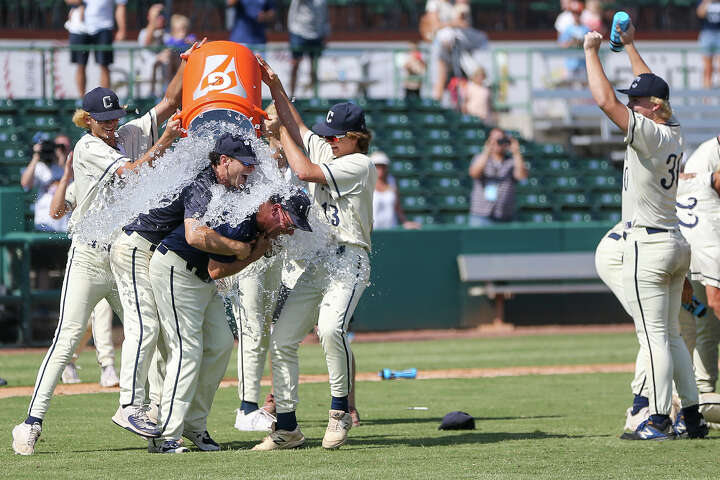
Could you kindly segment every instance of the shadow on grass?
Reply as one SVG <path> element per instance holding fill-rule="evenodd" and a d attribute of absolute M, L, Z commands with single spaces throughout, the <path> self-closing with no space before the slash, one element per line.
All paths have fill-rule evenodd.
<path fill-rule="evenodd" d="M 552 434 L 536 430 L 532 432 L 484 432 L 470 431 L 466 433 L 451 434 L 438 437 L 409 438 L 405 436 L 400 436 L 395 437 L 383 435 L 365 436 L 359 436 L 355 435 L 350 438 L 349 444 L 353 446 L 364 446 L 370 448 L 377 446 L 412 446 L 419 447 L 446 446 L 464 444 L 485 444 L 516 440 L 530 440 L 588 438 L 582 435 Z"/>
<path fill-rule="evenodd" d="M 403 424 L 436 423 L 439 425 L 442 421 L 442 417 L 423 417 L 421 418 L 391 418 L 375 419 L 361 418 L 361 425 L 382 425 Z M 515 416 L 493 417 L 474 417 L 475 421 L 514 420 L 550 419 L 553 418 L 563 418 L 559 415 L 543 415 L 539 416 Z"/>

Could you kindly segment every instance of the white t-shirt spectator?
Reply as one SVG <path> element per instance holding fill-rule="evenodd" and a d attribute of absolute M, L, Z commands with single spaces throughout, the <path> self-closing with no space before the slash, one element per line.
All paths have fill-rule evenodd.
<path fill-rule="evenodd" d="M 288 12 L 288 31 L 303 38 L 312 40 L 324 38 L 328 35 L 330 28 L 328 16 L 327 0 L 292 0 Z"/>
<path fill-rule="evenodd" d="M 84 16 L 84 21 L 87 33 L 93 35 L 103 30 L 113 29 L 115 23 L 114 14 L 116 5 L 123 5 L 127 4 L 127 0 L 85 0 L 86 6 Z"/>
<path fill-rule="evenodd" d="M 575 23 L 574 20 L 573 13 L 569 11 L 565 10 L 558 15 L 554 24 L 554 27 L 557 32 L 560 33 L 566 30 L 567 28 Z"/>
<path fill-rule="evenodd" d="M 53 196 L 57 188 L 57 184 L 51 184 L 51 185 L 44 194 L 39 195 L 35 207 L 34 218 L 35 228 L 42 231 L 61 232 L 66 232 L 68 227 L 69 215 L 66 215 L 59 219 L 55 219 L 50 216 L 50 208 Z"/>
<path fill-rule="evenodd" d="M 437 16 L 439 21 L 444 23 L 449 22 L 455 19 L 456 13 L 454 5 L 450 2 L 446 0 L 429 0 L 426 4 L 426 13 L 435 12 Z"/>
<path fill-rule="evenodd" d="M 38 196 L 39 196 L 46 192 L 49 186 L 52 182 L 61 178 L 63 174 L 63 168 L 54 163 L 49 166 L 40 160 L 35 166 L 32 189 L 38 189 Z"/>

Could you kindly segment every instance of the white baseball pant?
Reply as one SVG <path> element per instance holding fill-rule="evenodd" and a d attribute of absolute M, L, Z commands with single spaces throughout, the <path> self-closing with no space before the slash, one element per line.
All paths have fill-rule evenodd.
<path fill-rule="evenodd" d="M 98 364 L 102 367 L 114 366 L 114 348 L 112 334 L 112 326 L 113 312 L 111 307 L 107 300 L 103 299 L 95 306 L 91 318 L 92 332 Z"/>
<path fill-rule="evenodd" d="M 146 398 L 145 388 L 152 357 L 155 351 L 160 328 L 157 310 L 149 273 L 149 265 L 155 246 L 134 231 L 130 236 L 123 231 L 111 249 L 111 265 L 125 313 L 123 325 L 124 337 L 121 354 L 120 387 L 119 405 L 142 405 Z"/>
<path fill-rule="evenodd" d="M 150 262 L 150 278 L 160 318 L 160 327 L 167 351 L 166 368 L 158 426 L 162 427 L 164 439 L 179 440 L 184 430 L 191 431 L 204 431 L 207 427 L 207 418 L 216 392 L 228 366 L 234 342 L 225 314 L 225 307 L 214 282 L 205 282 L 189 270 L 185 261 L 171 250 L 163 254 L 156 249 Z"/>
<path fill-rule="evenodd" d="M 695 346 L 693 353 L 693 360 L 695 371 L 695 378 L 698 389 L 700 393 L 714 393 L 718 377 L 718 345 L 720 341 L 720 322 L 712 309 L 708 305 L 706 314 L 702 317 L 696 318 L 696 324 L 697 332 Z M 703 284 L 697 283 L 697 288 L 694 288 L 695 296 L 706 305 L 708 302 L 706 288 Z"/>
<path fill-rule="evenodd" d="M 241 401 L 258 403 L 260 398 L 260 384 L 266 361 L 270 338 L 270 329 L 280 287 L 283 262 L 276 256 L 269 258 L 262 258 L 249 267 L 254 269 L 250 272 L 238 272 L 237 277 L 237 295 L 232 300 L 232 308 L 238 331 L 238 394 Z"/>
<path fill-rule="evenodd" d="M 651 414 L 669 415 L 671 411 L 673 384 L 674 380 L 683 407 L 698 404 L 698 393 L 695 384 L 690 355 L 680 335 L 678 318 L 683 284 L 690 262 L 690 247 L 678 231 L 652 233 L 646 228 L 633 228 L 628 230 L 624 249 L 623 280 L 625 297 L 632 312 L 641 348 L 647 349 L 647 359 L 643 362 L 648 376 L 648 396 Z"/>
<path fill-rule="evenodd" d="M 39 369 L 27 415 L 43 419 L 47 412 L 52 395 L 66 365 L 70 362 L 79 342 L 86 330 L 91 313 L 101 299 L 107 299 L 113 310 L 122 318 L 122 308 L 110 268 L 109 255 L 106 248 L 73 242 L 69 250 L 60 303 L 60 316 L 52 343 Z"/>
<path fill-rule="evenodd" d="M 277 413 L 285 413 L 295 411 L 299 402 L 298 392 L 299 370 L 297 353 L 300 342 L 311 330 L 314 324 L 318 324 L 318 333 L 325 355 L 328 368 L 331 395 L 335 397 L 347 396 L 351 389 L 352 369 L 352 352 L 346 337 L 349 322 L 369 279 L 370 268 L 367 252 L 361 247 L 346 245 L 344 253 L 330 262 L 340 264 L 338 269 L 342 274 L 329 271 L 327 265 L 311 266 L 304 271 L 289 294 L 271 334 L 270 346 L 272 362 L 273 388 Z"/>

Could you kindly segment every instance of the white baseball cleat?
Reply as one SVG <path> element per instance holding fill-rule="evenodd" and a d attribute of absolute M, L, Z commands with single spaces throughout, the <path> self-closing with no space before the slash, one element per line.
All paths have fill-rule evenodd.
<path fill-rule="evenodd" d="M 262 442 L 254 446 L 251 450 L 258 451 L 267 451 L 279 449 L 290 449 L 302 446 L 305 442 L 305 438 L 298 426 L 293 431 L 279 430 L 274 431 L 264 438 Z"/>
<path fill-rule="evenodd" d="M 329 410 L 329 420 L 324 437 L 323 436 L 322 446 L 326 449 L 334 449 L 338 448 L 346 443 L 349 430 L 352 428 L 352 418 L 349 413 L 339 410 Z"/>
<path fill-rule="evenodd" d="M 119 385 L 119 379 L 115 369 L 113 365 L 109 365 L 105 367 L 102 367 L 101 371 L 100 386 L 103 387 L 114 387 Z"/>
<path fill-rule="evenodd" d="M 119 426 L 133 433 L 146 438 L 159 438 L 162 432 L 155 423 L 150 420 L 147 413 L 150 408 L 149 406 L 140 406 L 131 405 L 124 407 L 120 406 L 111 420 Z"/>
<path fill-rule="evenodd" d="M 148 441 L 148 452 L 151 453 L 176 454 L 182 453 L 186 453 L 190 451 L 187 447 L 184 447 L 180 441 L 174 440 L 169 440 L 157 439 L 149 438 Z"/>
<path fill-rule="evenodd" d="M 267 412 L 264 408 L 260 408 L 250 413 L 246 414 L 240 409 L 236 409 L 236 418 L 234 427 L 240 431 L 272 431 L 272 425 L 276 422 L 276 418 L 271 414 Z"/>
<path fill-rule="evenodd" d="M 632 415 L 633 407 L 628 407 L 626 414 L 626 422 L 624 428 L 624 432 L 635 432 L 641 424 L 647 420 L 650 415 L 648 407 L 644 407 L 639 410 L 635 415 Z"/>
<path fill-rule="evenodd" d="M 24 422 L 15 426 L 12 431 L 13 441 L 12 446 L 15 453 L 21 455 L 30 455 L 34 454 L 34 448 L 43 428 L 40 423 L 28 424 Z"/>
<path fill-rule="evenodd" d="M 81 380 L 79 376 L 78 369 L 74 362 L 69 362 L 66 366 L 61 376 L 62 382 L 66 384 L 74 384 L 81 383 Z"/>
<path fill-rule="evenodd" d="M 150 422 L 157 425 L 159 417 L 160 409 L 160 404 L 152 402 L 147 405 L 147 411 L 146 413 Z"/>
<path fill-rule="evenodd" d="M 184 431 L 183 434 L 184 437 L 190 440 L 202 451 L 219 451 L 220 447 L 210 436 L 207 430 L 200 432 Z"/>

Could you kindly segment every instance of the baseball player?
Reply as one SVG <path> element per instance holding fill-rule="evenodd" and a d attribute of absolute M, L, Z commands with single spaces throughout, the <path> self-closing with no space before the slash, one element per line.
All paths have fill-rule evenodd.
<path fill-rule="evenodd" d="M 95 200 L 100 190 L 114 178 L 137 169 L 165 150 L 179 134 L 179 120 L 172 120 L 154 146 L 153 141 L 157 136 L 157 118 L 168 118 L 175 109 L 174 98 L 180 99 L 179 82 L 172 81 L 177 88 L 169 93 L 161 103 L 145 115 L 118 128 L 118 119 L 127 113 L 120 105 L 117 95 L 110 89 L 99 87 L 85 95 L 81 109 L 75 112 L 73 120 L 76 125 L 89 131 L 76 144 L 73 157 L 75 207 L 70 220 L 69 231 L 72 238 L 76 227 Z M 60 305 L 60 317 L 52 344 L 40 368 L 28 411 L 27 419 L 13 429 L 13 447 L 16 453 L 27 455 L 34 453 L 34 447 L 42 429 L 42 421 L 48 408 L 50 399 L 59 378 L 87 327 L 87 321 L 93 309 L 102 298 L 106 298 L 115 312 L 122 316 L 122 308 L 110 269 L 109 246 L 93 241 L 85 243 L 73 238 L 69 252 Z"/>
<path fill-rule="evenodd" d="M 604 235 L 596 248 L 595 259 L 596 269 L 600 278 L 610 289 L 619 301 L 628 315 L 633 316 L 625 298 L 623 283 L 623 255 L 625 244 L 623 236 L 623 222 L 619 222 Z M 634 432 L 641 423 L 648 419 L 649 413 L 648 387 L 645 366 L 647 362 L 647 351 L 641 347 L 638 352 L 635 364 L 635 374 L 630 386 L 633 393 L 633 402 L 626 412 L 625 432 Z M 689 344 L 688 337 L 694 336 L 695 323 L 692 314 L 682 309 L 679 317 L 681 334 L 690 352 L 694 343 Z M 692 295 L 692 288 L 686 279 L 683 289 L 683 303 L 688 302 Z"/>
<path fill-rule="evenodd" d="M 679 125 L 673 121 L 669 102 L 669 88 L 666 82 L 652 73 L 640 56 L 633 43 L 634 28 L 631 24 L 622 37 L 636 78 L 628 89 L 620 91 L 630 96 L 627 107 L 619 102 L 603 70 L 598 53 L 603 36 L 595 31 L 585 35 L 584 46 L 590 91 L 594 99 L 605 114 L 626 133 L 627 146 L 624 165 L 622 200 L 625 246 L 623 254 L 623 291 L 635 323 L 639 342 L 649 353 L 645 368 L 648 375 L 649 419 L 641 424 L 635 432 L 623 434 L 622 438 L 640 440 L 661 440 L 675 437 L 673 425 L 670 419 L 673 378 L 682 404 L 687 436 L 692 438 L 705 437 L 708 429 L 698 409 L 698 395 L 693 376 L 690 356 L 680 336 L 677 320 L 680 308 L 683 283 L 690 261 L 689 247 L 678 230 L 675 202 L 683 144 Z"/>
<path fill-rule="evenodd" d="M 188 437 L 203 451 L 219 450 L 218 444 L 209 436 L 206 426 L 207 417 L 216 391 L 228 364 L 234 340 L 226 322 L 224 304 L 213 281 L 236 273 L 264 255 L 269 245 L 269 240 L 283 233 L 291 233 L 295 227 L 310 230 L 306 219 L 310 201 L 300 193 L 287 199 L 274 198 L 260 205 L 258 212 L 237 227 L 231 228 L 226 225 L 218 228 L 225 236 L 246 242 L 256 241 L 250 256 L 240 261 L 236 256 L 221 256 L 207 253 L 192 247 L 193 237 L 199 235 L 191 223 L 179 226 L 165 238 L 154 253 L 150 263 L 150 277 L 159 312 L 161 329 L 168 353 L 160 416 L 163 431 L 161 440 L 150 440 L 149 451 L 155 453 L 183 453 L 188 450 L 179 443 L 181 434 Z M 186 198 L 185 207 L 188 221 L 203 215 L 212 196 L 210 188 L 216 183 L 229 187 L 236 187 L 244 183 L 256 160 L 251 148 L 239 138 L 232 137 L 229 142 L 218 142 L 211 154 L 211 166 L 201 173 Z"/>
<path fill-rule="evenodd" d="M 704 404 L 717 403 L 718 398 L 715 394 L 718 372 L 718 343 L 720 339 L 720 264 L 720 237 L 717 213 L 720 206 L 720 139 L 716 137 L 703 143 L 686 162 L 678 193 L 677 209 L 681 231 L 691 246 L 691 278 L 698 283 L 695 289 L 698 299 L 710 307 L 705 315 L 696 319 L 697 331 L 694 353 L 695 378 L 700 395 L 701 412 Z"/>
<path fill-rule="evenodd" d="M 112 327 L 113 311 L 107 300 L 103 299 L 96 306 L 91 316 L 92 333 L 98 362 L 101 368 L 100 387 L 113 387 L 118 385 L 119 381 L 114 365 L 114 348 L 112 338 Z M 63 175 L 59 181 L 50 205 L 50 216 L 54 219 L 60 219 L 75 208 L 75 199 L 73 183 L 72 153 L 71 151 L 65 163 Z M 77 367 L 73 364 L 78 355 L 74 353 L 72 362 L 67 364 L 61 376 L 63 383 L 81 383 L 77 371 Z M 82 349 L 84 341 L 85 336 L 80 339 Z"/>
<path fill-rule="evenodd" d="M 367 130 L 362 109 L 352 103 L 341 103 L 332 107 L 323 122 L 309 130 L 288 98 L 278 77 L 262 58 L 258 57 L 264 82 L 269 86 L 281 121 L 280 138 L 290 166 L 300 180 L 308 182 L 313 203 L 324 211 L 327 222 L 337 247 L 335 251 L 323 252 L 325 264 L 309 266 L 300 276 L 289 294 L 271 335 L 270 348 L 272 357 L 273 387 L 277 416 L 276 429 L 253 450 L 269 450 L 298 447 L 306 441 L 298 426 L 295 413 L 298 402 L 298 363 L 297 350 L 300 342 L 315 323 L 326 358 L 330 380 L 331 400 L 328 425 L 321 445 L 329 450 L 346 444 L 348 432 L 352 425 L 348 402 L 352 375 L 352 353 L 346 337 L 348 323 L 369 279 L 369 255 L 372 224 L 372 198 L 377 176 L 374 166 L 366 154 L 371 136 Z M 339 273 L 331 272 L 328 263 L 337 264 Z"/>

